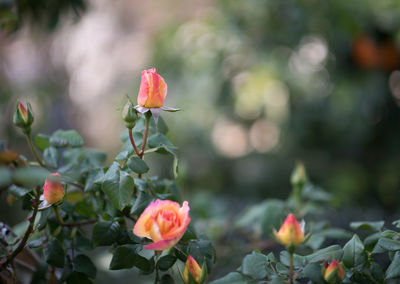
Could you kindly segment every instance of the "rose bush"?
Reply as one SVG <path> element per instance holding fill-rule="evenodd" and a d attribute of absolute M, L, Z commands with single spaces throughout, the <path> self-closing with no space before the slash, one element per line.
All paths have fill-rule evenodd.
<path fill-rule="evenodd" d="M 206 276 L 205 272 L 210 270 L 215 257 L 214 250 L 209 240 L 198 237 L 194 228 L 190 226 L 189 203 L 182 200 L 180 189 L 175 180 L 177 176 L 177 147 L 165 136 L 168 129 L 157 111 L 163 105 L 167 90 L 167 86 L 163 78 L 153 68 L 143 71 L 138 100 L 139 106 L 134 106 L 129 97 L 122 111 L 122 117 L 127 128 L 121 137 L 123 145 L 121 151 L 110 165 L 104 165 L 106 155 L 100 151 L 85 147 L 82 137 L 74 130 L 58 130 L 50 135 L 43 134 L 31 135 L 33 116 L 30 104 L 23 105 L 18 100 L 14 115 L 14 124 L 22 129 L 35 160 L 31 162 L 21 155 L 5 148 L 4 143 L 0 143 L 0 193 L 6 192 L 10 203 L 17 199 L 22 200 L 23 209 L 30 211 L 28 218 L 28 225 L 22 235 L 18 236 L 5 223 L 0 223 L 0 283 L 18 281 L 28 265 L 33 273 L 22 278 L 31 279 L 33 284 L 54 281 L 62 283 L 92 283 L 97 277 L 97 263 L 88 256 L 95 247 L 104 247 L 113 254 L 108 269 L 115 270 L 136 268 L 143 274 L 153 274 L 156 282 L 184 281 L 183 273 L 177 273 L 175 267 L 184 268 L 189 255 L 197 255 L 209 269 L 203 269 L 202 280 Z M 171 179 L 148 176 L 149 167 L 144 158 L 151 152 L 171 156 L 174 160 Z M 25 263 L 26 254 L 33 256 L 33 262 Z M 178 109 L 164 108 L 169 112 Z"/>
<path fill-rule="evenodd" d="M 127 130 L 121 135 L 122 149 L 109 165 L 105 165 L 106 155 L 100 151 L 84 147 L 84 139 L 74 130 L 58 130 L 49 135 L 43 134 L 31 135 L 31 125 L 34 119 L 30 105 L 25 106 L 18 101 L 13 120 L 26 137 L 35 161 L 31 161 L 0 143 L 0 193 L 6 193 L 8 202 L 12 205 L 15 200 L 21 200 L 22 209 L 28 211 L 27 221 L 19 225 L 21 233 L 16 232 L 4 223 L 0 223 L 0 281 L 7 283 L 19 282 L 19 278 L 30 279 L 32 284 L 56 281 L 62 283 L 91 283 L 97 280 L 97 261 L 92 257 L 94 248 L 104 247 L 104 251 L 112 254 L 109 270 L 136 269 L 140 275 L 153 275 L 156 283 L 184 282 L 188 284 L 199 284 L 206 281 L 215 261 L 215 251 L 209 239 L 198 236 L 189 216 L 189 203 L 184 201 L 177 182 L 177 149 L 167 137 L 167 128 L 161 117 L 156 124 L 160 109 L 177 111 L 163 106 L 166 93 L 166 83 L 155 69 L 144 70 L 137 107 L 128 98 L 121 114 Z M 290 178 L 294 189 L 287 200 L 266 200 L 240 213 L 232 224 L 227 225 L 222 240 L 216 240 L 229 246 L 229 254 L 240 248 L 229 242 L 238 230 L 258 249 L 244 257 L 239 268 L 221 278 L 214 273 L 212 284 L 297 283 L 335 284 L 340 283 L 395 283 L 400 277 L 400 220 L 387 224 L 383 221 L 363 221 L 350 223 L 350 229 L 357 232 L 332 227 L 326 220 L 321 219 L 333 196 L 310 182 L 303 165 L 299 162 Z M 173 164 L 170 179 L 149 176 L 149 166 L 144 158 L 154 153 L 172 156 Z M 32 275 L 20 277 L 28 267 Z M 300 225 L 296 218 L 308 221 Z M 242 246 L 248 251 L 250 246 Z"/>

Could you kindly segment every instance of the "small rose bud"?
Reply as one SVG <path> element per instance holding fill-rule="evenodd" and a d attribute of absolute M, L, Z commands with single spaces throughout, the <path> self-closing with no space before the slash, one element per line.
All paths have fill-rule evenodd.
<path fill-rule="evenodd" d="M 204 282 L 205 278 L 205 270 L 207 269 L 202 269 L 196 261 L 191 255 L 188 255 L 183 275 L 184 276 L 184 280 L 186 284 L 200 284 Z"/>
<path fill-rule="evenodd" d="M 297 186 L 301 187 L 308 182 L 308 180 L 305 168 L 303 163 L 299 162 L 296 166 L 292 173 L 291 178 L 291 183 L 293 186 Z"/>
<path fill-rule="evenodd" d="M 342 282 L 342 281 L 345 277 L 343 268 L 339 262 L 335 260 L 333 260 L 326 268 L 325 272 L 324 273 L 324 278 L 327 283 L 332 284 L 337 284 Z"/>
<path fill-rule="evenodd" d="M 64 191 L 60 181 L 55 180 L 58 178 L 50 178 L 45 180 L 45 183 L 43 187 L 44 192 L 43 195 L 45 200 L 50 204 L 54 204 L 59 202 L 63 199 L 64 195 Z M 53 173 L 49 176 L 56 177 L 61 177 L 61 175 L 57 173 Z"/>
<path fill-rule="evenodd" d="M 31 106 L 28 102 L 26 108 L 18 99 L 15 111 L 13 117 L 13 123 L 18 127 L 22 128 L 23 132 L 27 134 L 31 133 L 30 132 L 30 127 L 33 122 L 34 118 L 32 112 Z"/>
<path fill-rule="evenodd" d="M 304 240 L 304 233 L 300 225 L 296 219 L 293 214 L 289 214 L 282 225 L 278 232 L 274 231 L 274 233 L 279 242 L 286 246 L 295 246 L 301 244 Z"/>
<path fill-rule="evenodd" d="M 135 123 L 137 119 L 138 118 L 137 113 L 132 103 L 128 98 L 128 101 L 123 108 L 122 117 L 125 122 L 126 127 L 130 129 L 132 129 L 135 125 Z"/>
<path fill-rule="evenodd" d="M 139 106 L 147 108 L 159 108 L 163 106 L 165 98 L 167 94 L 167 85 L 163 78 L 157 74 L 156 68 L 146 70 L 142 71 L 141 83 L 140 87 L 137 101 Z"/>

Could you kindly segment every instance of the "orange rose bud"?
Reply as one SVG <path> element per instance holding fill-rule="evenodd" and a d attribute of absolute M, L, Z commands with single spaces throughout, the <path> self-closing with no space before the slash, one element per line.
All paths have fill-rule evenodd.
<path fill-rule="evenodd" d="M 204 282 L 203 281 L 203 271 L 202 269 L 196 261 L 191 255 L 188 255 L 188 257 L 185 265 L 184 274 L 183 272 L 184 279 L 186 284 L 190 284 L 191 282 L 200 283 Z M 190 273 L 192 277 L 190 277 L 189 274 Z M 192 278 L 192 281 L 190 281 L 191 279 L 189 278 Z"/>
<path fill-rule="evenodd" d="M 283 245 L 290 246 L 295 246 L 303 242 L 304 240 L 304 233 L 300 225 L 296 219 L 293 214 L 289 214 L 282 225 L 278 232 L 274 232 L 274 233 L 276 237 Z"/>
<path fill-rule="evenodd" d="M 344 271 L 341 265 L 338 261 L 334 260 L 327 266 L 327 267 L 324 273 L 324 278 L 328 283 L 333 284 L 339 283 L 345 278 Z"/>
<path fill-rule="evenodd" d="M 179 203 L 168 200 L 157 200 L 150 203 L 138 219 L 133 229 L 133 233 L 137 236 L 142 238 L 146 237 L 151 238 L 154 243 L 149 244 L 144 246 L 145 249 L 161 251 L 173 247 L 182 237 L 185 232 L 190 221 L 189 212 L 190 209 L 187 201 L 184 201 L 182 207 L 180 207 Z"/>
<path fill-rule="evenodd" d="M 22 128 L 25 133 L 29 133 L 30 131 L 30 127 L 33 122 L 34 118 L 33 116 L 31 107 L 29 103 L 28 102 L 26 108 L 18 99 L 17 102 L 16 108 L 14 112 L 13 119 L 14 124 L 19 127 Z"/>
<path fill-rule="evenodd" d="M 59 202 L 63 199 L 64 195 L 64 191 L 62 186 L 60 182 L 53 179 L 46 179 L 43 187 L 44 193 L 43 192 L 44 198 L 49 204 L 54 204 Z M 57 173 L 52 173 L 51 176 L 57 177 L 61 177 L 61 175 Z"/>
<path fill-rule="evenodd" d="M 155 68 L 142 71 L 141 83 L 137 101 L 139 106 L 147 108 L 159 108 L 163 106 L 164 100 L 167 94 L 167 85 L 163 78 L 159 75 L 157 73 Z"/>

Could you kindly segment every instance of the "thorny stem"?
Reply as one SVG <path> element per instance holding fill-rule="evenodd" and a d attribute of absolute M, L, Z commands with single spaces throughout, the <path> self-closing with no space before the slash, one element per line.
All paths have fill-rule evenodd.
<path fill-rule="evenodd" d="M 31 136 L 30 134 L 26 134 L 26 135 L 28 142 L 28 143 L 35 158 L 39 164 L 41 166 L 45 168 L 46 168 L 45 164 L 43 162 L 39 157 L 34 146 L 32 142 Z"/>
<path fill-rule="evenodd" d="M 39 187 L 37 187 L 35 193 L 35 198 L 33 201 L 33 211 L 31 217 L 28 218 L 29 222 L 28 228 L 27 229 L 20 243 L 17 248 L 13 251 L 11 255 L 9 255 L 3 263 L 1 263 L 0 267 L 0 271 L 4 269 L 8 266 L 8 264 L 12 263 L 13 259 L 23 250 L 30 236 L 33 231 L 33 228 L 38 210 L 40 194 L 39 189 Z"/>
<path fill-rule="evenodd" d="M 59 225 L 63 227 L 77 227 L 81 226 L 95 223 L 98 220 L 94 219 L 88 220 L 80 222 L 66 223 L 64 223 L 59 213 L 57 205 L 52 207 L 54 213 L 55 213 L 56 220 Z"/>
<path fill-rule="evenodd" d="M 135 152 L 138 157 L 140 157 L 140 153 L 135 143 L 132 132 L 132 128 L 128 128 L 129 138 Z"/>

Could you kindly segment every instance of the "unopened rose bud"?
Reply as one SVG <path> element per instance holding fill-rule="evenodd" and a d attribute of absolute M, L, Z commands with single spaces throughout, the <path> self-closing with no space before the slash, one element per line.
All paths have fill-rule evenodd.
<path fill-rule="evenodd" d="M 135 109 L 134 106 L 130 100 L 128 98 L 128 101 L 123 108 L 122 117 L 125 122 L 126 127 L 130 129 L 132 129 L 135 125 L 135 123 L 138 117 Z"/>
<path fill-rule="evenodd" d="M 203 283 L 205 279 L 206 269 L 202 269 L 196 261 L 191 255 L 188 255 L 183 275 L 184 276 L 184 280 L 186 284 L 199 284 Z"/>
<path fill-rule="evenodd" d="M 43 195 L 45 200 L 50 204 L 54 204 L 59 202 L 63 199 L 64 195 L 64 191 L 61 182 L 57 180 L 56 181 L 57 177 L 61 177 L 61 175 L 57 173 L 52 173 L 51 175 L 53 178 L 46 179 L 43 188 L 44 192 Z"/>
<path fill-rule="evenodd" d="M 147 108 L 159 108 L 163 106 L 165 98 L 167 94 L 167 85 L 164 78 L 157 74 L 156 68 L 146 70 L 142 71 L 141 83 L 140 87 L 137 101 L 139 106 Z"/>
<path fill-rule="evenodd" d="M 286 246 L 290 247 L 291 246 L 296 246 L 300 244 L 304 241 L 304 233 L 300 225 L 296 219 L 293 214 L 289 214 L 282 225 L 278 232 L 274 231 L 274 233 L 279 242 Z"/>
<path fill-rule="evenodd" d="M 291 178 L 291 183 L 293 186 L 297 186 L 301 187 L 308 182 L 308 180 L 305 168 L 303 163 L 299 162 L 296 166 L 292 173 Z"/>
<path fill-rule="evenodd" d="M 13 117 L 13 122 L 16 126 L 21 128 L 22 129 L 24 133 L 28 134 L 30 133 L 31 125 L 33 122 L 34 118 L 32 112 L 31 106 L 28 102 L 26 106 L 26 108 L 18 99 L 15 111 Z"/>
<path fill-rule="evenodd" d="M 324 273 L 324 278 L 327 283 L 332 284 L 337 284 L 342 282 L 342 281 L 345 277 L 343 268 L 339 262 L 335 260 L 333 260 L 326 268 L 325 272 Z"/>

